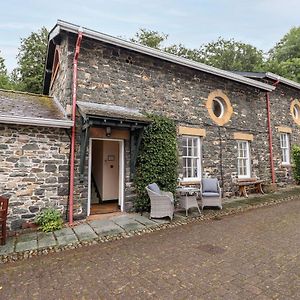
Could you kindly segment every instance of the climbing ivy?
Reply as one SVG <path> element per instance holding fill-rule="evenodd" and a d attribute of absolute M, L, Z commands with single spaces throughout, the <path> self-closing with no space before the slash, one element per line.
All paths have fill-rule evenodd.
<path fill-rule="evenodd" d="M 145 189 L 147 185 L 155 182 L 162 190 L 174 192 L 176 187 L 178 175 L 177 170 L 178 161 L 177 156 L 177 148 L 176 125 L 173 121 L 165 117 L 151 115 L 150 117 L 152 121 L 150 125 L 145 129 L 137 159 L 136 171 L 134 181 L 137 194 L 137 198 L 134 204 L 136 211 L 148 211 L 150 208 L 150 200 Z"/>
<path fill-rule="evenodd" d="M 293 167 L 293 170 L 294 178 L 299 185 L 300 181 L 300 146 L 298 145 L 294 145 L 292 148 Z"/>

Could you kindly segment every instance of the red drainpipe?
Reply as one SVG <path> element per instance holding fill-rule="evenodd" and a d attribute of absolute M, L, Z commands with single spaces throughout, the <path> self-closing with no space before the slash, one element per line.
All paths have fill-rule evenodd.
<path fill-rule="evenodd" d="M 268 128 L 269 146 L 270 160 L 271 174 L 272 184 L 275 184 L 275 174 L 273 156 L 273 145 L 272 136 L 271 117 L 271 112 L 270 105 L 271 107 L 270 100 L 270 94 L 268 91 L 266 94 L 267 113 L 267 124 Z M 276 86 L 279 82 L 279 80 L 278 80 L 272 85 Z"/>
<path fill-rule="evenodd" d="M 80 48 L 82 37 L 82 31 L 83 30 L 79 29 L 76 45 L 73 61 L 73 84 L 72 93 L 73 91 L 72 100 L 72 119 L 73 123 L 71 137 L 71 142 L 70 165 L 70 178 L 69 201 L 69 224 L 72 225 L 73 223 L 73 212 L 74 192 L 74 175 L 75 153 L 75 146 L 76 124 L 76 112 L 77 90 L 77 76 L 78 70 L 77 70 L 79 51 L 80 53 Z"/>

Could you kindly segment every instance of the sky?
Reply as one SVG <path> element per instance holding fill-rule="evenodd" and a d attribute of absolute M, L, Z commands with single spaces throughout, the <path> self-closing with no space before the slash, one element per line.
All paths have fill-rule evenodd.
<path fill-rule="evenodd" d="M 0 0 L 0 48 L 1 54 L 9 71 L 16 67 L 17 63 L 16 57 L 21 38 L 27 37 L 31 32 L 36 31 L 44 26 L 50 30 L 55 24 L 58 18 L 66 21 L 105 33 L 127 39 L 133 36 L 140 28 L 144 28 L 165 33 L 170 35 L 166 44 L 181 43 L 190 48 L 197 48 L 202 44 L 215 40 L 219 37 L 227 39 L 232 38 L 236 40 L 251 44 L 266 52 L 271 48 L 294 26 L 300 26 L 300 0 L 294 0 L 179 0 L 87 0 L 49 0 Z"/>

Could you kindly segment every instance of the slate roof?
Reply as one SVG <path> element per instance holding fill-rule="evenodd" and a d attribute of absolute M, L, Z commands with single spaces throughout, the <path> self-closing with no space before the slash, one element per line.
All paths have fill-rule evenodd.
<path fill-rule="evenodd" d="M 29 93 L 4 90 L 0 90 L 0 123 L 32 124 L 39 126 L 68 127 L 73 124 L 67 118 L 62 108 L 53 97 Z"/>
<path fill-rule="evenodd" d="M 232 72 L 234 73 L 248 78 L 257 79 L 262 79 L 266 78 L 276 81 L 274 82 L 279 81 L 279 83 L 282 83 L 289 86 L 297 89 L 300 90 L 300 83 L 293 81 L 276 74 L 269 72 L 241 72 L 235 71 L 237 72 Z"/>
<path fill-rule="evenodd" d="M 78 100 L 77 105 L 81 113 L 87 116 L 97 116 L 106 118 L 117 119 L 132 121 L 149 122 L 149 119 L 137 109 L 133 109 L 121 106 L 113 105 L 102 104 L 87 102 L 83 102 L 79 101 Z"/>

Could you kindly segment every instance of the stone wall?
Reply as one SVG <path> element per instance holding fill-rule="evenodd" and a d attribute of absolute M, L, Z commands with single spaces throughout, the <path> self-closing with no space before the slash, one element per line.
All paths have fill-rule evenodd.
<path fill-rule="evenodd" d="M 290 109 L 291 102 L 295 99 L 300 99 L 300 91 L 296 89 L 280 83 L 276 86 L 276 90 L 271 93 L 270 92 L 271 111 L 271 117 L 273 144 L 273 153 L 274 163 L 276 178 L 276 182 L 280 185 L 293 182 L 292 166 L 286 166 L 282 165 L 282 157 L 280 145 L 280 133 L 277 127 L 287 127 L 291 128 L 292 132 L 289 136 L 290 136 L 290 149 L 294 145 L 300 145 L 300 127 L 295 123 L 291 114 Z M 271 80 L 265 80 L 263 81 L 269 84 L 275 83 Z"/>
<path fill-rule="evenodd" d="M 57 46 L 58 48 L 60 60 L 60 65 L 55 79 L 49 91 L 49 95 L 54 97 L 59 100 L 64 109 L 66 109 L 67 105 L 72 103 L 72 84 L 71 86 L 72 79 L 73 63 L 72 65 L 73 55 L 74 55 L 72 51 L 69 51 L 69 44 L 67 35 L 63 35 L 61 39 L 61 43 Z"/>
<path fill-rule="evenodd" d="M 60 209 L 65 214 L 67 203 L 69 187 L 69 146 L 70 140 L 64 129 L 59 129 L 40 127 L 6 125 L 0 124 L 0 194 L 9 197 L 8 227 L 12 230 L 20 229 L 25 222 L 34 220 L 35 216 L 43 207 L 54 206 Z"/>
<path fill-rule="evenodd" d="M 257 176 L 269 182 L 270 174 L 265 93 L 253 87 L 178 65 L 118 47 L 95 41 L 84 37 L 82 42 L 78 65 L 78 101 L 84 101 L 119 105 L 138 109 L 144 112 L 162 114 L 173 119 L 179 124 L 207 129 L 206 137 L 202 138 L 202 173 L 213 176 L 217 176 L 220 180 L 225 192 L 229 195 L 235 191 L 233 180 L 237 173 L 237 142 L 233 137 L 234 132 L 245 132 L 253 134 L 254 140 L 250 143 L 252 176 Z M 206 106 L 208 94 L 216 90 L 220 90 L 228 96 L 234 111 L 230 121 L 223 126 L 217 126 L 209 116 Z M 82 182 L 76 188 L 78 197 L 84 197 L 79 201 L 83 203 L 87 201 L 87 164 Z M 73 55 L 76 38 L 73 34 L 66 38 L 68 45 L 68 55 L 60 58 L 73 68 L 69 58 Z M 60 93 L 62 104 L 71 103 L 70 95 Z M 132 183 L 127 179 L 126 186 L 132 193 Z M 71 90 L 71 79 L 66 84 L 65 89 Z M 57 94 L 55 85 L 51 94 Z M 67 78 L 66 69 L 65 74 L 60 76 Z M 127 146 L 128 156 L 130 150 Z"/>
<path fill-rule="evenodd" d="M 211 75 L 140 54 L 113 46 L 109 46 L 102 43 L 84 39 L 82 45 L 78 68 L 78 100 L 119 105 L 138 109 L 142 111 L 163 114 L 175 120 L 180 124 L 197 127 L 205 128 L 207 132 L 206 137 L 202 139 L 203 166 L 203 173 L 217 177 L 224 182 L 224 189 L 228 192 L 233 190 L 232 177 L 237 173 L 237 142 L 233 138 L 233 133 L 241 130 L 254 134 L 254 140 L 251 144 L 252 174 L 268 181 L 270 177 L 269 159 L 266 120 L 266 106 L 264 93 L 254 88 Z M 222 127 L 216 126 L 209 116 L 205 105 L 209 93 L 217 89 L 223 91 L 230 99 L 234 112 L 230 121 Z"/>

